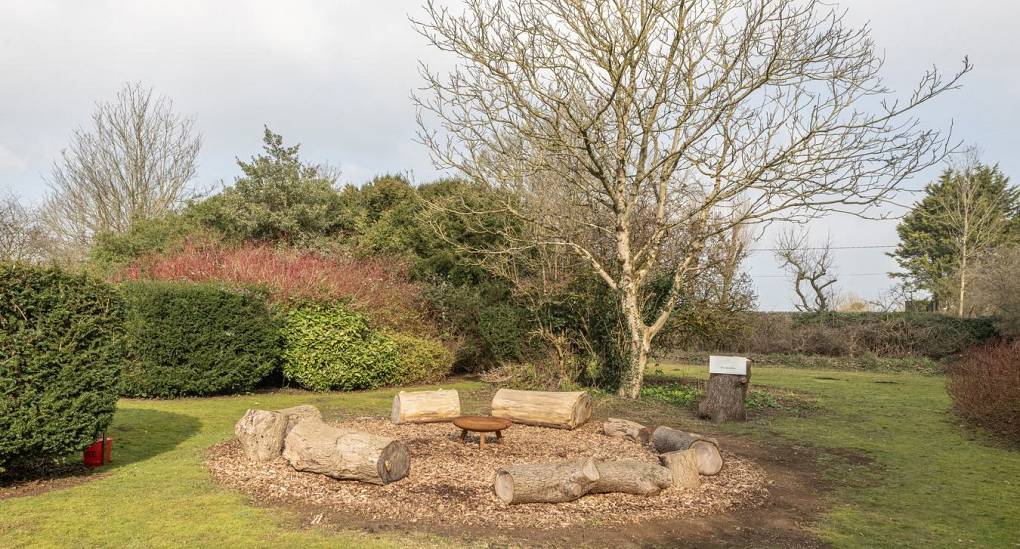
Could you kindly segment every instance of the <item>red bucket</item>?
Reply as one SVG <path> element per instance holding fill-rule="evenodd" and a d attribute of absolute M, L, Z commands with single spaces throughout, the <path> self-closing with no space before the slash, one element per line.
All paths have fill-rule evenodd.
<path fill-rule="evenodd" d="M 98 467 L 110 462 L 112 455 L 112 437 L 102 437 L 85 449 L 84 454 L 84 465 L 88 467 Z"/>

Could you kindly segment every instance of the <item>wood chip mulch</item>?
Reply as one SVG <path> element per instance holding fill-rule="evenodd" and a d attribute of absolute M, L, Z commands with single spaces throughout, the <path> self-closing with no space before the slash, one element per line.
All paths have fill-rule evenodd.
<path fill-rule="evenodd" d="M 596 494 L 567 503 L 506 505 L 493 494 L 492 481 L 496 469 L 513 464 L 548 462 L 589 456 L 599 460 L 636 459 L 657 463 L 656 455 L 633 442 L 602 435 L 599 423 L 592 422 L 572 431 L 516 425 L 505 431 L 501 444 L 491 443 L 479 451 L 476 437 L 469 437 L 467 446 L 459 441 L 460 430 L 448 423 L 396 425 L 383 418 L 359 418 L 342 422 L 343 426 L 401 439 L 408 447 L 412 458 L 409 476 L 384 487 L 355 481 L 340 481 L 321 475 L 294 471 L 282 458 L 270 464 L 249 463 L 236 439 L 212 447 L 208 454 L 208 466 L 214 478 L 253 497 L 256 501 L 304 504 L 350 514 L 367 521 L 393 521 L 405 523 L 456 525 L 505 529 L 522 528 L 558 529 L 579 526 L 623 525 L 658 519 L 672 519 L 720 513 L 732 508 L 758 506 L 766 500 L 768 482 L 764 470 L 748 459 L 722 451 L 726 463 L 718 475 L 701 477 L 702 485 L 696 490 L 670 488 L 657 495 L 648 497 L 627 494 Z"/>

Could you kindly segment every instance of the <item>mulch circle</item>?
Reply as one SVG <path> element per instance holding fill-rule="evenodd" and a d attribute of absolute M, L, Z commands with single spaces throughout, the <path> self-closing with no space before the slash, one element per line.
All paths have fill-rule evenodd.
<path fill-rule="evenodd" d="M 507 530 L 517 528 L 559 529 L 587 525 L 609 526 L 717 514 L 734 508 L 758 506 L 767 499 L 769 482 L 763 469 L 748 459 L 723 451 L 725 465 L 718 475 L 701 477 L 702 485 L 694 490 L 670 488 L 650 497 L 627 494 L 592 494 L 567 503 L 507 505 L 498 499 L 491 488 L 495 470 L 513 464 L 548 462 L 584 457 L 600 460 L 636 459 L 657 463 L 657 456 L 634 442 L 602 435 L 598 423 L 592 422 L 572 431 L 517 425 L 507 431 L 500 444 L 489 444 L 483 449 L 460 442 L 460 429 L 448 423 L 396 425 L 383 418 L 360 418 L 335 424 L 403 440 L 412 455 L 409 477 L 385 486 L 333 479 L 322 475 L 295 471 L 281 458 L 267 465 L 249 462 L 235 439 L 209 448 L 208 465 L 214 479 L 253 497 L 257 501 L 281 502 L 325 508 L 355 516 L 364 520 L 470 526 Z"/>

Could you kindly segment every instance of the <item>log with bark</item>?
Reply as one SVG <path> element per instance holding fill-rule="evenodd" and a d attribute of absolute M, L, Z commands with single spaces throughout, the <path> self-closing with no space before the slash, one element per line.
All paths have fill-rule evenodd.
<path fill-rule="evenodd" d="M 696 450 L 692 449 L 671 452 L 660 454 L 660 461 L 664 467 L 669 470 L 673 486 L 680 488 L 685 488 L 692 489 L 700 486 L 700 479 L 698 467 L 698 459 Z"/>
<path fill-rule="evenodd" d="M 494 479 L 494 491 L 502 501 L 509 504 L 532 503 L 557 503 L 575 500 L 586 494 L 600 480 L 600 473 L 595 461 L 589 458 L 555 463 L 514 465 L 498 470 Z"/>
<path fill-rule="evenodd" d="M 276 411 L 249 409 L 235 425 L 235 433 L 242 446 L 247 457 L 251 460 L 259 462 L 268 462 L 277 458 L 281 455 L 286 434 L 298 422 L 307 418 L 321 419 L 321 414 L 315 407 L 308 405 L 303 405 Z"/>
<path fill-rule="evenodd" d="M 696 451 L 698 470 L 701 475 L 715 475 L 721 470 L 723 463 L 716 439 L 663 426 L 655 428 L 652 437 L 652 442 L 657 453 L 662 454 L 690 449 Z"/>
<path fill-rule="evenodd" d="M 389 438 L 365 432 L 329 426 L 320 420 L 308 419 L 298 422 L 285 437 L 283 455 L 295 470 L 317 473 L 344 480 L 356 480 L 377 484 L 385 484 L 404 478 L 409 471 L 410 459 L 408 450 L 402 442 Z"/>
<path fill-rule="evenodd" d="M 637 460 L 619 460 L 615 461 L 600 461 L 596 463 L 599 473 L 599 477 L 588 493 L 624 493 L 648 496 L 657 494 L 663 489 L 669 487 L 672 483 L 672 477 L 669 469 L 656 464 Z"/>
<path fill-rule="evenodd" d="M 610 418 L 602 425 L 604 434 L 613 437 L 625 438 L 643 445 L 647 445 L 651 437 L 651 430 L 643 425 L 629 420 L 614 418 Z"/>
<path fill-rule="evenodd" d="M 710 374 L 706 387 L 705 396 L 699 404 L 698 411 L 700 417 L 710 419 L 715 422 L 742 421 L 746 419 L 745 399 L 751 374 L 750 362 L 749 360 L 745 375 L 718 374 L 714 373 Z"/>
<path fill-rule="evenodd" d="M 461 415 L 461 407 L 458 390 L 439 390 L 433 391 L 421 391 L 409 392 L 401 391 L 394 397 L 391 412 L 391 421 L 396 424 L 407 423 L 422 423 L 447 421 Z"/>
<path fill-rule="evenodd" d="M 553 392 L 500 389 L 493 398 L 491 408 L 491 415 L 508 419 L 517 423 L 547 427 L 573 429 L 583 424 L 591 418 L 593 408 L 590 395 L 585 391 L 571 392 Z"/>

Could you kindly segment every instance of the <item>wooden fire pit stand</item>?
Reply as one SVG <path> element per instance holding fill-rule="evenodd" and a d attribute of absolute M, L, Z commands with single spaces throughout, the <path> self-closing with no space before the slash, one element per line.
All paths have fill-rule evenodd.
<path fill-rule="evenodd" d="M 512 422 L 505 419 L 486 416 L 459 416 L 452 420 L 453 424 L 463 430 L 460 436 L 461 442 L 467 443 L 466 438 L 469 432 L 473 432 L 479 434 L 479 448 L 484 449 L 486 442 L 486 437 L 487 433 L 495 433 L 498 442 L 502 437 L 502 431 L 512 426 Z"/>

